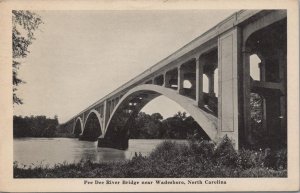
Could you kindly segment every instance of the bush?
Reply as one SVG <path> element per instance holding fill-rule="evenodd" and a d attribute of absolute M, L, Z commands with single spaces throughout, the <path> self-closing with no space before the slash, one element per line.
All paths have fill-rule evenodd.
<path fill-rule="evenodd" d="M 230 167 L 236 167 L 238 162 L 238 155 L 233 146 L 229 138 L 228 138 L 226 134 L 220 143 L 217 147 L 214 153 L 214 157 L 216 164 L 224 165 Z"/>
<path fill-rule="evenodd" d="M 149 158 L 152 159 L 161 159 L 165 161 L 166 160 L 171 160 L 176 158 L 181 151 L 182 150 L 182 146 L 177 143 L 170 141 L 165 141 L 159 145 L 150 153 Z"/>
<path fill-rule="evenodd" d="M 251 168 L 247 170 L 245 170 L 240 172 L 240 177 L 287 177 L 287 171 L 285 170 L 280 170 L 278 171 L 267 168 L 262 168 L 258 167 L 260 168 Z"/>
<path fill-rule="evenodd" d="M 189 141 L 189 149 L 190 149 L 192 154 L 196 156 L 198 156 L 205 157 L 209 159 L 213 157 L 214 152 L 215 144 L 210 141 L 204 140 L 196 141 L 198 140 L 191 140 L 193 141 Z"/>
<path fill-rule="evenodd" d="M 268 167 L 275 169 L 287 169 L 287 151 L 286 149 L 282 149 L 277 151 L 271 151 L 269 148 L 269 150 L 265 157 L 265 166 Z"/>

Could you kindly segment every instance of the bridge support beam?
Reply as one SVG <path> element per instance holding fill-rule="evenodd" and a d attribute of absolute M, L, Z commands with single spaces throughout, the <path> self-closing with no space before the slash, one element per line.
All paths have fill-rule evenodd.
<path fill-rule="evenodd" d="M 199 107 L 203 107 L 203 66 L 204 64 L 202 59 L 198 58 L 196 60 L 196 100 L 197 104 Z"/>
<path fill-rule="evenodd" d="M 179 66 L 178 69 L 178 80 L 177 78 L 178 82 L 178 86 L 177 90 L 179 94 L 183 94 L 183 90 L 184 92 L 183 87 L 183 83 L 184 79 L 183 74 L 184 76 L 183 70 L 181 66 Z"/>
<path fill-rule="evenodd" d="M 170 86 L 170 76 L 166 73 L 168 72 L 164 72 L 164 82 L 163 86 L 167 88 L 171 87 Z"/>
<path fill-rule="evenodd" d="M 236 149 L 238 148 L 238 111 L 238 84 L 237 69 L 239 61 L 239 45 L 240 39 L 239 34 L 239 30 L 236 28 L 218 38 L 218 55 L 219 75 L 219 79 L 218 106 L 218 137 L 221 138 L 226 135 L 232 140 Z"/>
<path fill-rule="evenodd" d="M 214 85 L 214 71 L 212 71 L 208 74 L 209 84 L 209 95 L 211 96 L 215 96 Z"/>
<path fill-rule="evenodd" d="M 109 118 L 108 109 L 108 107 L 107 100 L 104 101 L 103 114 L 103 122 L 104 132 L 106 130 L 107 122 Z"/>

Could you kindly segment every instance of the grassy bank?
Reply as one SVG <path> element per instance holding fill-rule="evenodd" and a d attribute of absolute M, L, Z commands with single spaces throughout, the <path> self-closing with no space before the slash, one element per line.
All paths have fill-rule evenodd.
<path fill-rule="evenodd" d="M 188 144 L 178 144 L 174 142 L 165 142 L 158 146 L 149 156 L 145 157 L 141 155 L 137 155 L 131 160 L 117 162 L 103 163 L 93 163 L 89 161 L 84 161 L 74 164 L 60 164 L 51 168 L 42 166 L 24 169 L 16 163 L 14 165 L 14 177 L 17 178 L 111 178 L 159 178 L 168 177 L 172 178 L 199 177 L 287 177 L 287 155 L 286 150 L 272 151 L 269 149 L 257 151 L 245 150 L 235 151 L 229 141 L 226 137 L 221 144 L 217 147 L 212 143 L 207 141 L 192 141 Z"/>

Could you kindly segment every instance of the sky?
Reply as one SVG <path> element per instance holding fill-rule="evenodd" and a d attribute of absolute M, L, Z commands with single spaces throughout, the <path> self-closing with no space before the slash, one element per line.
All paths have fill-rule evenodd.
<path fill-rule="evenodd" d="M 17 92 L 18 96 L 23 99 L 24 105 L 14 105 L 14 114 L 23 116 L 38 115 L 45 115 L 49 117 L 58 116 L 59 122 L 63 123 L 93 103 L 150 67 L 182 47 L 236 11 L 234 10 L 184 10 L 124 11 L 36 11 L 41 17 L 44 23 L 35 33 L 36 39 L 29 48 L 30 53 L 19 68 L 19 77 L 27 83 L 20 85 Z M 178 111 L 185 111 L 178 104 L 164 97 L 158 97 L 141 110 L 148 113 L 160 112 L 164 118 L 174 115 Z"/>

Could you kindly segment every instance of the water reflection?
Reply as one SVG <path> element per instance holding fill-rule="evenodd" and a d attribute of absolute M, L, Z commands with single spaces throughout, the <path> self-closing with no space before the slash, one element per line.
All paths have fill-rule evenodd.
<path fill-rule="evenodd" d="M 125 151 L 113 149 L 113 150 L 109 148 L 98 148 L 97 155 L 96 153 L 97 159 L 97 161 L 116 161 L 121 160 L 130 159 L 130 157 L 126 157 L 125 155 Z"/>

